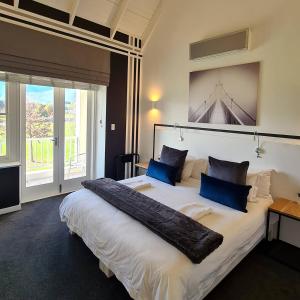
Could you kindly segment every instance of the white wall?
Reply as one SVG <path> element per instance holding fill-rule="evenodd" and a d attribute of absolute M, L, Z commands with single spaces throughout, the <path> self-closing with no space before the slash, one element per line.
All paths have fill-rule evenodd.
<path fill-rule="evenodd" d="M 196 125 L 187 122 L 188 112 L 189 72 L 194 71 L 257 61 L 261 61 L 261 67 L 258 112 L 258 127 L 249 127 L 226 125 L 205 125 L 229 129 L 236 129 L 300 135 L 300 82 L 298 73 L 300 68 L 300 23 L 299 18 L 300 4 L 299 0 L 242 0 L 190 0 L 186 1 L 178 0 L 165 0 L 160 21 L 151 39 L 145 52 L 143 64 L 143 79 L 142 92 L 140 149 L 143 159 L 149 159 L 152 154 L 152 139 L 153 123 L 157 122 L 186 125 Z M 253 168 L 273 167 L 280 174 L 273 180 L 273 189 L 275 196 L 285 196 L 297 200 L 297 192 L 300 192 L 300 146 L 285 144 L 267 140 L 263 140 L 266 151 L 263 159 L 257 160 L 254 153 L 255 145 L 252 140 L 236 136 L 225 138 L 219 136 L 195 133 L 193 138 L 186 132 L 187 140 L 180 145 L 169 130 L 169 134 L 158 133 L 158 145 L 164 143 L 180 147 L 187 147 L 203 157 L 212 154 L 225 159 L 250 159 Z M 250 51 L 222 55 L 197 61 L 189 61 L 189 44 L 205 38 L 242 29 L 251 27 L 252 34 Z M 159 98 L 157 105 L 158 110 L 152 110 L 152 104 L 149 98 Z M 205 145 L 201 151 L 201 145 Z M 300 241 L 295 242 L 300 245 Z M 285 238 L 290 241 L 289 237 Z"/>
<path fill-rule="evenodd" d="M 96 92 L 95 103 L 95 115 L 94 132 L 95 136 L 94 140 L 95 142 L 93 152 L 94 150 L 94 163 L 93 178 L 100 178 L 105 176 L 105 148 L 106 138 L 105 140 L 106 134 L 106 104 L 107 86 L 100 86 L 98 91 Z"/>

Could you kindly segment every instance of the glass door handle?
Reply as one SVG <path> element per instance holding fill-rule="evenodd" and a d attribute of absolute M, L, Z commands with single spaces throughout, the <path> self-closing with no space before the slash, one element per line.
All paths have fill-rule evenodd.
<path fill-rule="evenodd" d="M 59 139 L 57 138 L 59 137 L 55 137 L 50 140 L 53 141 L 55 146 L 58 146 Z"/>

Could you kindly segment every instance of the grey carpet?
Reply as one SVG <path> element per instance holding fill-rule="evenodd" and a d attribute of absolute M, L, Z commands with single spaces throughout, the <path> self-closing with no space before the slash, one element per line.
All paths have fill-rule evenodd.
<path fill-rule="evenodd" d="M 98 270 L 98 262 L 96 258 L 78 237 L 69 235 L 67 228 L 59 219 L 58 210 L 62 197 L 54 197 L 24 205 L 22 211 L 6 215 L 0 216 L 0 299 L 96 299 L 107 300 L 130 299 L 124 287 L 114 278 L 108 279 Z M 212 300 L 219 299 L 226 300 L 240 299 L 244 300 L 253 299 L 257 300 L 268 299 L 276 300 L 293 299 L 300 299 L 300 273 L 284 265 L 277 262 L 265 253 L 264 245 L 260 245 L 220 283 L 205 300 Z"/>

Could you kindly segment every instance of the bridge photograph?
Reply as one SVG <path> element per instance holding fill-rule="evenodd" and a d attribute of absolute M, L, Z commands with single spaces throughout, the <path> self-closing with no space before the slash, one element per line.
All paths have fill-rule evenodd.
<path fill-rule="evenodd" d="M 258 62 L 226 67 L 209 70 L 190 72 L 189 109 L 188 121 L 195 123 L 227 124 L 252 126 L 256 125 L 258 95 L 259 75 L 260 63 Z"/>

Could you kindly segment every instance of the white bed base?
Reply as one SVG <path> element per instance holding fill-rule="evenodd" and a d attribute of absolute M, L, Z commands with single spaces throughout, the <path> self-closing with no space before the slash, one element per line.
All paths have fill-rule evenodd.
<path fill-rule="evenodd" d="M 206 290 L 202 298 L 200 299 L 204 299 L 221 281 L 239 264 L 256 246 L 264 239 L 265 235 L 263 232 L 257 240 L 250 246 L 248 250 L 241 255 L 234 258 L 228 267 L 227 270 L 220 275 L 215 277 L 215 279 L 211 286 Z M 99 269 L 105 274 L 107 278 L 110 278 L 114 276 L 114 274 L 100 259 L 99 261 Z M 72 235 L 76 234 L 71 230 L 69 230 L 70 234 Z"/>
<path fill-rule="evenodd" d="M 106 266 L 103 262 L 102 263 L 100 259 L 99 262 L 99 269 L 105 274 L 107 278 L 109 278 L 115 275 L 114 274 L 107 266 L 106 268 Z"/>
<path fill-rule="evenodd" d="M 231 263 L 228 267 L 226 271 L 221 274 L 221 275 L 216 277 L 215 280 L 211 286 L 205 291 L 203 297 L 200 299 L 204 299 L 220 282 L 244 259 L 264 238 L 266 234 L 262 234 L 262 235 L 246 252 L 239 256 L 233 259 Z"/>

